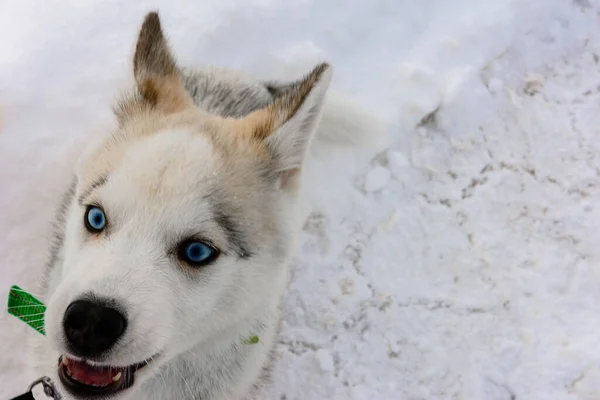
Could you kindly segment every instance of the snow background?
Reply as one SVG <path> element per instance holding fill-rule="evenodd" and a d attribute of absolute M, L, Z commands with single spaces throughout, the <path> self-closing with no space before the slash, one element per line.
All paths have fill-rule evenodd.
<path fill-rule="evenodd" d="M 245 69 L 259 77 L 297 75 L 324 58 L 335 66 L 333 86 L 377 110 L 390 129 L 390 147 L 374 157 L 337 157 L 338 189 L 317 176 L 308 196 L 312 211 L 305 225 L 286 305 L 286 313 L 270 399 L 469 399 L 473 400 L 600 399 L 600 252 L 598 226 L 600 222 L 600 112 L 600 3 L 586 0 L 373 0 L 369 1 L 305 0 L 214 0 L 173 2 L 59 1 L 2 0 L 0 4 L 0 224 L 0 297 L 4 298 L 11 283 L 32 288 L 45 261 L 49 224 L 75 158 L 87 142 L 110 127 L 112 102 L 131 77 L 130 56 L 143 14 L 158 7 L 180 65 L 207 63 Z M 0 316 L 0 399 L 21 392 L 33 378 L 24 370 L 23 347 L 25 336 L 36 333 L 5 313 Z"/>

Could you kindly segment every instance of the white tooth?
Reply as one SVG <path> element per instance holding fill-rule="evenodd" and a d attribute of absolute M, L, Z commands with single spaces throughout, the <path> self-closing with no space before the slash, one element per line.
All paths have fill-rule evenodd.
<path fill-rule="evenodd" d="M 118 381 L 121 377 L 122 373 L 120 371 L 119 373 L 112 378 L 112 379 L 114 382 Z"/>
<path fill-rule="evenodd" d="M 62 364 L 66 366 L 69 364 L 68 358 L 67 357 L 63 357 L 62 360 Z"/>

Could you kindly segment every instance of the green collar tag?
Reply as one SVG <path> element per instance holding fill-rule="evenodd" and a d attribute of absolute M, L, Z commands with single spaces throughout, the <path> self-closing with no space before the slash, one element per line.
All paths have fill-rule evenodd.
<path fill-rule="evenodd" d="M 22 321 L 43 335 L 45 335 L 44 320 L 44 315 L 46 310 L 46 306 L 32 295 L 15 285 L 13 285 L 9 291 L 8 302 L 8 312 Z"/>

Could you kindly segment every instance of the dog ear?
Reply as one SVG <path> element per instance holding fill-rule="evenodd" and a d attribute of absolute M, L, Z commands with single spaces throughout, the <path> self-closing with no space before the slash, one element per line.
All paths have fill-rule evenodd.
<path fill-rule="evenodd" d="M 193 106 L 193 101 L 183 86 L 179 70 L 169 48 L 168 44 L 163 34 L 159 17 L 155 11 L 147 14 L 141 28 L 136 46 L 133 64 L 133 68 L 137 89 L 145 102 L 159 110 L 168 113 L 176 112 L 184 109 Z"/>
<path fill-rule="evenodd" d="M 272 155 L 275 162 L 275 172 L 279 173 L 296 171 L 301 167 L 312 138 L 320 119 L 325 97 L 331 78 L 332 72 L 329 64 L 323 63 L 314 68 L 307 76 L 291 85 L 283 92 L 278 94 L 273 103 L 242 118 L 247 132 L 264 143 Z"/>

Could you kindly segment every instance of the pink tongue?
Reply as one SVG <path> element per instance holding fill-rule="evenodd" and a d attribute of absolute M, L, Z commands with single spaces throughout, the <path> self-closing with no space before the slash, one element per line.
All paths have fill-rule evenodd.
<path fill-rule="evenodd" d="M 70 360 L 68 367 L 72 378 L 86 385 L 107 386 L 113 383 L 113 377 L 117 375 L 122 369 L 95 367 L 83 362 L 81 362 Z"/>

